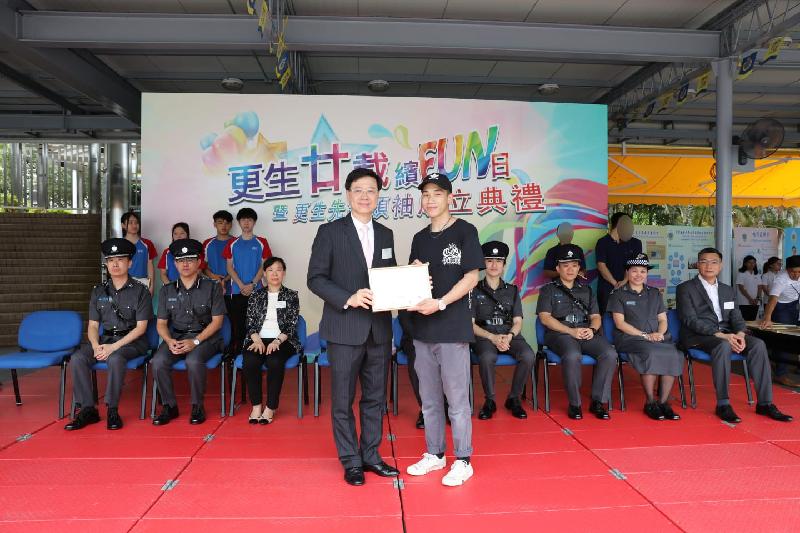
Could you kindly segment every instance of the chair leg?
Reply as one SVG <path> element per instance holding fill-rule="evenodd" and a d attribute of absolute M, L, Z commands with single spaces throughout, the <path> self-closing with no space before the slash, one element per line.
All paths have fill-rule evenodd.
<path fill-rule="evenodd" d="M 534 411 L 538 411 L 538 373 L 539 361 L 538 356 L 535 361 L 531 376 L 532 384 L 532 405 Z"/>
<path fill-rule="evenodd" d="M 393 408 L 393 415 L 396 416 L 398 415 L 398 364 L 396 361 L 392 361 L 391 368 L 391 397 Z"/>
<path fill-rule="evenodd" d="M 688 372 L 690 391 L 691 401 L 690 401 L 692 409 L 696 409 L 697 402 L 696 399 L 696 393 L 694 377 L 693 372 L 693 365 L 691 357 L 689 357 L 687 367 L 688 365 Z"/>
<path fill-rule="evenodd" d="M 683 375 L 681 374 L 678 378 L 680 395 L 682 408 L 685 409 L 687 408 L 686 396 L 685 392 L 685 388 L 684 384 Z"/>
<path fill-rule="evenodd" d="M 473 365 L 470 365 L 469 381 L 468 385 L 469 389 L 469 397 L 470 409 L 471 417 L 474 413 L 474 397 L 473 374 Z"/>
<path fill-rule="evenodd" d="M 232 365 L 231 371 L 232 375 L 231 380 L 230 403 L 229 412 L 229 416 L 233 416 L 234 414 L 236 394 L 237 378 L 238 373 L 236 367 Z"/>
<path fill-rule="evenodd" d="M 746 360 L 743 360 L 742 363 L 748 402 L 748 405 L 752 405 L 755 403 L 753 397 L 751 386 L 751 382 L 750 378 L 748 365 Z"/>
<path fill-rule="evenodd" d="M 619 387 L 620 403 L 620 407 L 621 411 L 625 411 L 626 408 L 624 390 L 623 365 L 623 363 L 620 359 L 618 362 L 618 379 Z"/>
<path fill-rule="evenodd" d="M 545 412 L 548 413 L 550 412 L 550 392 L 549 369 L 549 365 L 546 359 L 544 362 L 543 374 L 544 374 L 545 399 Z"/>
<path fill-rule="evenodd" d="M 67 361 L 65 359 L 61 364 L 60 378 L 59 389 L 59 397 L 58 414 L 59 420 L 63 419 L 65 414 L 65 398 L 66 376 Z"/>
<path fill-rule="evenodd" d="M 93 369 L 92 374 L 92 378 L 93 396 L 95 405 L 99 404 L 99 399 L 97 381 L 97 373 Z"/>
<path fill-rule="evenodd" d="M 140 408 L 140 420 L 144 420 L 146 413 L 146 401 L 148 378 L 148 365 L 149 364 L 145 363 L 142 369 L 143 376 L 142 381 L 141 393 Z"/>
<path fill-rule="evenodd" d="M 303 401 L 304 405 L 309 406 L 309 400 L 308 371 L 307 362 L 304 357 L 301 360 L 302 371 L 303 377 Z"/>
<path fill-rule="evenodd" d="M 153 376 L 152 390 L 151 399 L 151 410 L 150 415 L 151 419 L 155 418 L 156 407 L 158 392 L 157 387 L 157 383 L 154 374 Z"/>
<path fill-rule="evenodd" d="M 315 361 L 314 366 L 314 417 L 319 417 L 319 406 L 320 384 L 320 376 L 319 365 L 317 361 Z"/>
<path fill-rule="evenodd" d="M 12 379 L 15 397 L 15 401 L 18 406 L 22 405 L 21 395 L 20 394 L 19 383 L 16 369 L 12 369 L 11 372 Z"/>
<path fill-rule="evenodd" d="M 221 405 L 221 418 L 225 418 L 225 410 L 226 404 L 225 400 L 226 394 L 226 376 L 225 363 L 223 362 L 220 366 L 220 385 Z"/>
<path fill-rule="evenodd" d="M 298 405 L 297 418 L 302 420 L 303 416 L 303 404 L 305 387 L 304 386 L 304 373 L 302 369 L 302 364 L 298 364 L 297 370 L 298 374 Z"/>

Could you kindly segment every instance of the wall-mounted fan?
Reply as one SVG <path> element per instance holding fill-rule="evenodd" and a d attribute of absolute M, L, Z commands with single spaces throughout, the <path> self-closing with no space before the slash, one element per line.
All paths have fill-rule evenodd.
<path fill-rule="evenodd" d="M 784 139 L 785 130 L 783 125 L 778 121 L 772 118 L 762 118 L 748 125 L 741 135 L 733 137 L 733 144 L 738 147 L 737 153 L 737 157 L 739 165 L 745 165 L 749 159 L 757 160 L 769 157 L 775 153 L 781 146 Z"/>

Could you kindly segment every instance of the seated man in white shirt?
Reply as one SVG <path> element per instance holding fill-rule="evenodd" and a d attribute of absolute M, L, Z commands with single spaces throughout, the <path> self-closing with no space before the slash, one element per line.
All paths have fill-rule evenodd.
<path fill-rule="evenodd" d="M 705 248 L 699 252 L 697 266 L 700 275 L 677 286 L 677 309 L 681 323 L 681 345 L 686 348 L 697 348 L 711 355 L 712 376 L 717 398 L 716 416 L 729 423 L 741 422 L 729 402 L 729 387 L 731 367 L 731 353 L 744 354 L 756 387 L 758 402 L 755 413 L 780 421 L 792 421 L 792 416 L 781 413 L 772 402 L 772 392 L 771 373 L 766 346 L 763 341 L 746 333 L 746 324 L 735 302 L 735 294 L 732 287 L 717 281 L 722 267 L 722 254 L 714 248 Z"/>
<path fill-rule="evenodd" d="M 761 326 L 767 328 L 774 323 L 800 325 L 799 317 L 800 309 L 798 302 L 800 298 L 800 256 L 794 255 L 786 259 L 786 270 L 779 273 L 775 278 L 769 292 L 769 299 L 765 307 L 764 316 Z M 786 386 L 799 387 L 800 383 L 790 375 L 788 365 L 779 362 L 783 359 L 796 359 L 798 355 L 775 351 L 772 355 L 777 361 L 774 373 L 774 380 Z"/>

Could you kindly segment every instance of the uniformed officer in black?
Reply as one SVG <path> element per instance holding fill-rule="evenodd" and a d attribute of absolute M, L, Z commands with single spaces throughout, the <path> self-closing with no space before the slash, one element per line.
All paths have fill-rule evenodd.
<path fill-rule="evenodd" d="M 153 421 L 153 425 L 165 425 L 179 415 L 172 379 L 172 365 L 181 358 L 185 358 L 190 388 L 192 406 L 190 424 L 202 424 L 206 419 L 203 400 L 206 385 L 207 361 L 224 348 L 220 332 L 226 308 L 221 286 L 218 282 L 201 276 L 199 272 L 201 262 L 202 244 L 194 239 L 180 239 L 171 243 L 169 249 L 175 260 L 179 275 L 179 279 L 161 287 L 159 295 L 157 329 L 163 341 L 153 357 L 152 368 L 163 406 L 161 413 Z"/>
<path fill-rule="evenodd" d="M 568 416 L 573 419 L 582 419 L 580 390 L 581 382 L 581 363 L 583 353 L 596 359 L 592 388 L 590 410 L 598 419 L 610 419 L 609 413 L 604 404 L 610 402 L 611 384 L 618 357 L 614 348 L 601 334 L 601 319 L 596 298 L 591 288 L 576 281 L 580 269 L 579 250 L 577 246 L 569 245 L 562 248 L 556 268 L 560 278 L 541 287 L 537 307 L 537 314 L 545 329 L 545 338 L 538 340 L 561 357 L 563 378 L 569 401 Z"/>
<path fill-rule="evenodd" d="M 486 266 L 484 279 L 480 281 L 471 294 L 471 304 L 473 311 L 473 329 L 476 339 L 473 348 L 479 360 L 480 374 L 486 400 L 477 417 L 482 420 L 490 419 L 496 410 L 495 395 L 495 366 L 499 353 L 506 353 L 514 357 L 518 363 L 515 368 L 510 392 L 504 404 L 514 417 L 522 419 L 527 418 L 527 414 L 522 405 L 520 398 L 535 361 L 534 352 L 521 334 L 523 317 L 521 301 L 518 288 L 514 285 L 503 281 L 502 276 L 510 248 L 505 243 L 498 241 L 490 241 L 482 245 Z"/>
<path fill-rule="evenodd" d="M 76 430 L 100 421 L 100 417 L 95 403 L 92 379 L 92 366 L 99 361 L 105 361 L 109 367 L 105 397 L 107 408 L 107 429 L 114 430 L 122 428 L 123 422 L 117 410 L 125 375 L 127 361 L 143 354 L 149 349 L 145 334 L 149 318 L 153 318 L 151 297 L 148 288 L 130 277 L 127 273 L 137 249 L 130 241 L 120 238 L 111 238 L 100 244 L 109 278 L 106 282 L 93 288 L 90 299 L 87 335 L 88 339 L 71 358 L 70 364 L 75 402 L 81 407 L 75 419 L 64 427 L 68 430 Z M 101 336 L 100 324 L 104 328 Z"/>

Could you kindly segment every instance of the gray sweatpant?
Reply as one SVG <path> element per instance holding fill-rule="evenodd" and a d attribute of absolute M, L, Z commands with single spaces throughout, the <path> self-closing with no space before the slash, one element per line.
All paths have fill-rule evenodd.
<path fill-rule="evenodd" d="M 431 454 L 440 454 L 446 452 L 444 396 L 446 396 L 449 407 L 448 412 L 451 424 L 456 457 L 469 457 L 473 454 L 471 414 L 469 399 L 469 381 L 471 377 L 471 367 L 468 343 L 430 343 L 414 340 L 414 345 L 416 352 L 415 369 L 419 379 L 419 387 L 425 424 L 425 432 L 427 452 Z"/>

